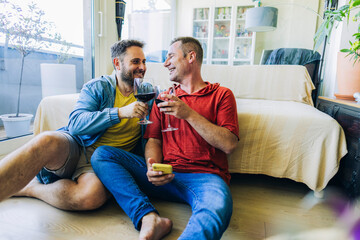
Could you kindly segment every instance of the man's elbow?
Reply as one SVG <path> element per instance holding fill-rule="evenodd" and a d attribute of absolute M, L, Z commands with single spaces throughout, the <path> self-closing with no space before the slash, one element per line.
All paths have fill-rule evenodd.
<path fill-rule="evenodd" d="M 227 154 L 230 154 L 235 151 L 236 147 L 237 147 L 238 141 L 231 141 L 226 148 L 225 150 L 224 148 L 224 152 Z"/>

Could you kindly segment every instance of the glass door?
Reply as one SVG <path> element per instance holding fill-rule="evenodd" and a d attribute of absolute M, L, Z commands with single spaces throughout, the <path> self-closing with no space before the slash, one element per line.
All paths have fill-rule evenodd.
<path fill-rule="evenodd" d="M 212 51 L 212 64 L 216 64 L 227 65 L 229 64 L 229 53 L 230 41 L 231 17 L 231 13 L 232 7 L 216 7 L 214 14 L 213 40 Z"/>
<path fill-rule="evenodd" d="M 249 6 L 239 6 L 237 7 L 236 18 L 236 25 L 234 49 L 233 48 L 234 54 L 233 61 L 233 65 L 248 65 L 253 63 L 253 51 L 255 42 L 254 39 L 255 34 L 252 32 L 247 31 L 245 28 L 245 17 L 246 11 L 251 7 Z"/>
<path fill-rule="evenodd" d="M 209 44 L 209 8 L 196 8 L 194 9 L 193 18 L 193 37 L 194 37 L 199 40 L 202 46 L 204 54 L 203 57 L 203 64 L 207 64 L 207 52 Z"/>

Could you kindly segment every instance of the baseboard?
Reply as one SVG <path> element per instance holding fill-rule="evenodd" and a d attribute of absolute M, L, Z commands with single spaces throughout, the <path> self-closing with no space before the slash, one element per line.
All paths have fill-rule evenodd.
<path fill-rule="evenodd" d="M 21 137 L 20 137 L 3 141 L 0 142 L 0 160 L 8 154 L 20 147 L 29 141 L 35 136 L 33 135 L 29 135 Z"/>

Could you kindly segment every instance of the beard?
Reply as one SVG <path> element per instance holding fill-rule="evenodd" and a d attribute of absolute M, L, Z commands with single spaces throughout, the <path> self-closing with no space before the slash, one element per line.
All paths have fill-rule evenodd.
<path fill-rule="evenodd" d="M 120 76 L 122 81 L 129 85 L 129 86 L 133 87 L 134 85 L 134 74 L 139 73 L 141 73 L 143 75 L 146 73 L 142 70 L 138 70 L 134 72 L 133 72 L 127 68 L 126 67 L 122 62 L 121 64 L 121 68 L 122 70 Z"/>
<path fill-rule="evenodd" d="M 129 71 L 122 63 L 121 66 L 122 64 L 121 69 L 122 67 L 123 71 L 121 71 L 121 80 L 130 86 L 133 87 L 134 83 L 134 81 L 133 72 Z"/>

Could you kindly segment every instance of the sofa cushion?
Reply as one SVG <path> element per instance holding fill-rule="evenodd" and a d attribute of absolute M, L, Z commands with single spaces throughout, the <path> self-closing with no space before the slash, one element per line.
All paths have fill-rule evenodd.
<path fill-rule="evenodd" d="M 300 102 L 313 105 L 311 93 L 314 88 L 314 86 L 306 68 L 303 66 L 291 65 L 269 65 L 265 66 L 261 65 L 243 66 L 215 66 L 203 65 L 203 79 L 211 78 L 210 82 L 218 82 L 223 86 L 230 88 L 233 92 L 236 98 L 251 99 L 257 99 Z"/>
<path fill-rule="evenodd" d="M 300 102 L 313 105 L 311 94 L 314 87 L 307 69 L 303 66 L 295 65 L 256 65 L 236 66 L 214 65 L 202 65 L 202 72 L 203 80 L 213 83 L 217 82 L 221 85 L 227 87 L 232 90 L 236 98 L 251 99 L 257 99 Z M 161 63 L 148 63 L 146 77 L 152 77 L 155 83 L 160 85 L 165 88 L 171 84 L 169 80 L 169 72 Z"/>

